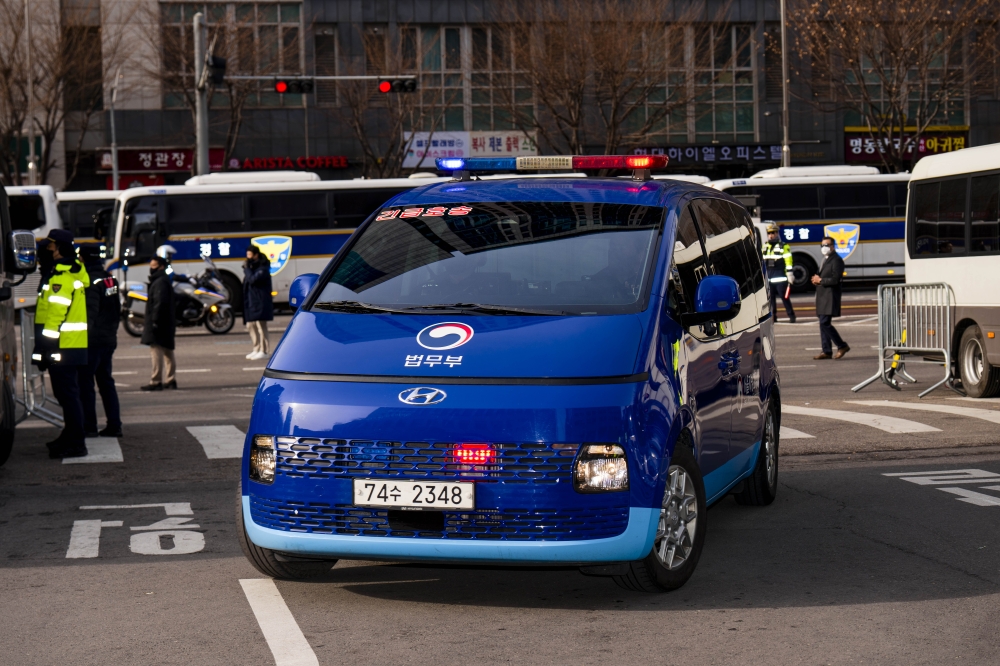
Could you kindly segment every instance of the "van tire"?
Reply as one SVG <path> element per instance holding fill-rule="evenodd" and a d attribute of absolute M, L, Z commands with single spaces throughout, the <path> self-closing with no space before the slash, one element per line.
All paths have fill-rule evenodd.
<path fill-rule="evenodd" d="M 778 473 L 780 422 L 775 404 L 773 400 L 768 405 L 765 416 L 762 438 L 757 460 L 752 474 L 744 480 L 743 489 L 733 495 L 738 504 L 748 506 L 766 506 L 771 504 L 776 497 L 778 477 Z"/>
<path fill-rule="evenodd" d="M 0 424 L 0 467 L 8 460 L 11 453 L 15 435 L 15 403 L 12 391 L 8 383 L 3 381 L 2 397 L 4 410 L 2 421 Z"/>
<path fill-rule="evenodd" d="M 981 329 L 978 325 L 972 325 L 964 330 L 959 346 L 958 361 L 958 367 L 963 387 L 969 397 L 978 398 L 987 398 L 995 396 L 1000 392 L 1000 368 L 993 366 L 987 357 L 986 348 Z"/>
<path fill-rule="evenodd" d="M 818 270 L 815 262 L 809 255 L 801 253 L 793 253 L 793 268 L 791 284 L 791 288 L 792 292 L 799 293 L 808 291 L 812 289 L 811 277 L 816 274 Z"/>
<path fill-rule="evenodd" d="M 240 545 L 245 556 L 252 566 L 260 573 L 271 578 L 286 580 L 306 580 L 320 577 L 328 573 L 336 563 L 336 560 L 328 560 L 278 561 L 276 552 L 256 545 L 250 540 L 246 532 L 243 514 L 241 489 L 237 488 L 236 519 Z"/>
<path fill-rule="evenodd" d="M 690 448 L 681 439 L 676 446 L 671 460 L 662 503 L 666 505 L 661 510 L 661 521 L 653 547 L 645 558 L 628 563 L 628 573 L 613 576 L 616 584 L 625 589 L 644 592 L 659 593 L 675 590 L 684 585 L 694 572 L 703 547 L 707 528 L 707 516 L 705 490 L 699 466 Z M 691 484 L 688 488 L 693 492 L 696 508 L 694 536 L 686 541 L 691 547 L 681 565 L 669 568 L 658 556 L 657 551 L 665 521 L 669 527 L 672 512 L 667 509 L 680 506 L 676 501 L 678 495 L 671 493 L 671 479 L 675 470 L 682 473 Z M 690 518 L 690 513 L 685 509 L 684 514 Z"/>

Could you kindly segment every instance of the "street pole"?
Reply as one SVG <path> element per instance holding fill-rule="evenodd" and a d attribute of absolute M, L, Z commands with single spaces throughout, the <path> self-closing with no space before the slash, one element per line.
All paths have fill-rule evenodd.
<path fill-rule="evenodd" d="M 309 159 L 309 138 L 308 115 L 308 107 L 307 103 L 308 93 L 302 93 L 302 98 L 304 117 L 304 127 L 305 149 L 305 157 Z"/>
<path fill-rule="evenodd" d="M 196 92 L 196 175 L 207 175 L 209 171 L 208 146 L 208 121 L 206 73 L 206 46 L 207 36 L 202 13 L 195 13 L 193 20 L 194 38 L 194 57 Z"/>
<path fill-rule="evenodd" d="M 787 29 L 786 0 L 780 0 L 781 41 L 782 61 L 782 127 L 783 133 L 781 159 L 781 167 L 787 167 L 791 165 L 789 130 L 789 77 L 788 58 Z"/>
<path fill-rule="evenodd" d="M 26 46 L 27 90 L 28 154 L 28 185 L 37 185 L 37 166 L 36 162 L 33 109 L 33 76 L 31 56 L 31 30 L 29 10 L 29 0 L 25 0 L 24 5 L 25 16 Z"/>
<path fill-rule="evenodd" d="M 113 173 L 112 182 L 112 189 L 116 191 L 120 189 L 119 184 L 119 164 L 116 138 L 115 117 L 115 105 L 120 74 L 120 65 L 116 70 L 114 83 L 112 87 L 110 115 L 111 143 Z"/>

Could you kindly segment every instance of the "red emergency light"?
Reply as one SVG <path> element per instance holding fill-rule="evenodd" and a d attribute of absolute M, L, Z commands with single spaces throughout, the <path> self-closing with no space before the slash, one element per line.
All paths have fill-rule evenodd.
<path fill-rule="evenodd" d="M 492 445 L 487 443 L 467 443 L 455 443 L 452 453 L 454 458 L 457 463 L 465 465 L 491 465 L 496 463 L 496 452 Z"/>

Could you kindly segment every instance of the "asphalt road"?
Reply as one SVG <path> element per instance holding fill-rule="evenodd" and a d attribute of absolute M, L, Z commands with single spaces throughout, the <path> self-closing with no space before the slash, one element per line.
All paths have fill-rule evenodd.
<path fill-rule="evenodd" d="M 609 579 L 586 577 L 571 569 L 521 569 L 340 562 L 325 579 L 310 583 L 268 582 L 240 554 L 233 519 L 239 461 L 226 457 L 247 426 L 253 392 L 264 364 L 245 360 L 249 338 L 239 327 L 225 337 L 187 330 L 178 343 L 179 391 L 148 394 L 137 391 L 150 369 L 147 350 L 122 333 L 115 369 L 124 407 L 125 437 L 91 447 L 94 457 L 121 461 L 64 464 L 47 459 L 44 444 L 56 431 L 32 419 L 19 427 L 14 452 L 0 474 L 0 662 L 16 664 L 465 664 L 476 663 L 850 664 L 995 663 L 1000 662 L 1000 642 L 995 619 L 1000 611 L 1000 408 L 996 401 L 967 401 L 943 388 L 920 401 L 916 393 L 942 371 L 938 366 L 911 364 L 907 369 L 921 382 L 897 392 L 876 383 L 855 395 L 849 388 L 875 372 L 876 322 L 862 309 L 837 323 L 853 350 L 840 361 L 817 361 L 818 329 L 803 306 L 798 324 L 778 324 L 778 349 L 785 403 L 779 498 L 770 508 L 746 508 L 726 498 L 708 512 L 708 538 L 697 572 L 683 589 L 663 596 L 624 592 Z M 872 293 L 858 293 L 856 304 L 871 303 Z M 288 318 L 271 323 L 276 338 Z"/>

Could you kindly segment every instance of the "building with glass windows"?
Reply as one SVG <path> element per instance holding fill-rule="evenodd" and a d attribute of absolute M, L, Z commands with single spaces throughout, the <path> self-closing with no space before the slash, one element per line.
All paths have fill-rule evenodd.
<path fill-rule="evenodd" d="M 91 19 L 104 37 L 93 41 L 96 50 L 127 22 L 134 55 L 121 69 L 115 115 L 122 185 L 180 183 L 191 175 L 194 141 L 192 16 L 203 11 L 214 52 L 226 56 L 228 84 L 214 87 L 209 104 L 212 169 L 308 169 L 328 178 L 391 175 L 432 170 L 432 157 L 463 150 L 471 154 L 568 152 L 563 133 L 530 128 L 552 116 L 525 61 L 533 53 L 498 2 L 487 0 L 310 0 L 275 2 L 140 0 L 140 10 L 122 20 L 122 0 L 102 0 L 101 17 Z M 781 65 L 777 0 L 752 0 L 731 5 L 725 22 L 713 20 L 706 8 L 699 20 L 664 21 L 659 72 L 623 119 L 618 150 L 669 154 L 672 172 L 700 174 L 714 178 L 739 177 L 779 165 L 781 136 Z M 845 111 L 822 112 L 810 101 L 822 96 L 830 77 L 799 63 L 793 65 L 790 117 L 793 165 L 878 164 L 878 156 L 860 119 Z M 105 71 L 102 95 L 89 93 L 100 108 L 83 135 L 72 111 L 53 153 L 62 166 L 53 171 L 49 182 L 60 188 L 77 165 L 69 189 L 100 189 L 110 186 L 110 75 Z M 1000 104 L 995 77 L 987 86 L 971 87 L 952 99 L 920 149 L 931 153 L 1000 141 Z M 278 78 L 403 75 L 416 78 L 418 92 L 378 94 L 376 80 L 337 82 L 318 78 L 310 93 L 275 92 Z M 597 103 L 588 97 L 583 105 L 591 126 L 580 141 L 584 152 L 604 153 Z"/>

